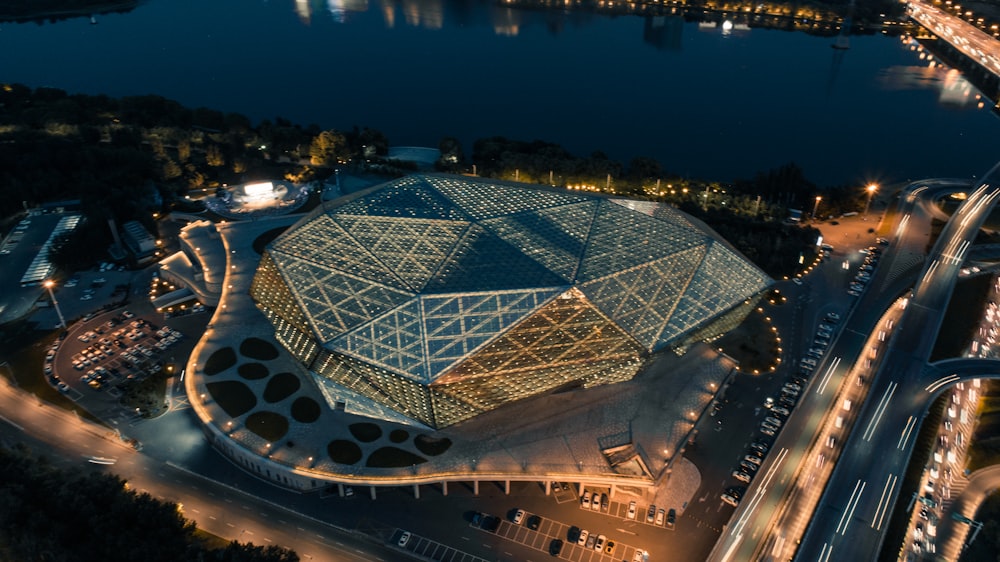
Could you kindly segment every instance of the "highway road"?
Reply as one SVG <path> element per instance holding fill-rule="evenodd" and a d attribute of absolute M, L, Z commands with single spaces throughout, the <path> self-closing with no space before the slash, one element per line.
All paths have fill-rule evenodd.
<path fill-rule="evenodd" d="M 912 0 L 908 3 L 910 16 L 923 26 L 951 44 L 971 59 L 977 61 L 985 68 L 994 74 L 1000 77 L 1000 43 L 995 38 L 966 21 L 954 15 L 927 3 Z"/>
<path fill-rule="evenodd" d="M 60 466 L 74 470 L 109 470 L 126 480 L 132 488 L 163 500 L 182 504 L 186 517 L 196 521 L 199 528 L 224 538 L 262 545 L 276 544 L 293 548 L 303 560 L 358 561 L 370 560 L 395 561 L 406 557 L 403 553 L 386 545 L 373 543 L 370 539 L 298 513 L 277 503 L 198 475 L 169 462 L 165 463 L 125 445 L 110 430 L 79 418 L 74 414 L 48 404 L 9 385 L 6 378 L 0 377 L 0 437 L 9 444 L 27 440 L 37 454 L 44 455 Z M 96 458 L 103 464 L 94 464 Z"/>
<path fill-rule="evenodd" d="M 928 202 L 946 194 L 969 189 L 969 181 L 942 179 L 916 182 L 906 188 L 898 206 L 891 244 L 882 259 L 875 276 L 816 370 L 799 403 L 726 529 L 709 557 L 711 561 L 789 559 L 792 555 L 818 498 L 816 492 L 823 489 L 823 479 L 831 468 L 857 408 L 842 414 L 836 414 L 846 396 L 859 405 L 867 386 L 858 387 L 855 383 L 859 374 L 868 377 L 884 354 L 877 353 L 869 366 L 861 352 L 871 348 L 870 337 L 878 338 L 877 324 L 897 323 L 900 310 L 883 315 L 916 279 L 924 260 L 935 210 Z M 824 450 L 832 433 L 837 433 L 835 446 Z M 836 417 L 844 417 L 845 427 L 836 427 Z"/>
<path fill-rule="evenodd" d="M 888 344 L 882 365 L 874 380 L 867 400 L 861 409 L 855 431 L 851 433 L 794 559 L 805 561 L 850 560 L 859 561 L 876 559 L 882 545 L 889 515 L 895 504 L 920 423 L 934 397 L 957 378 L 928 367 L 927 363 L 965 256 L 1000 193 L 1000 164 L 987 173 L 945 226 L 913 290 L 913 295 Z"/>

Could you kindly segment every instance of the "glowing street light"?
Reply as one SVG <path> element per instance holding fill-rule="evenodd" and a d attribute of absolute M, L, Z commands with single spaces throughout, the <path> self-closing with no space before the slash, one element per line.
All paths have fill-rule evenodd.
<path fill-rule="evenodd" d="M 868 193 L 868 197 L 865 208 L 863 216 L 863 220 L 867 218 L 868 213 L 872 199 L 874 195 L 878 188 L 878 185 L 874 183 L 867 185 L 866 190 Z"/>
<path fill-rule="evenodd" d="M 813 210 L 812 215 L 813 220 L 815 220 L 817 215 L 818 205 L 819 205 L 822 198 L 821 196 L 816 196 Z"/>
<path fill-rule="evenodd" d="M 58 303 L 54 295 L 52 288 L 54 286 L 54 282 L 51 280 L 45 280 L 44 285 L 48 291 L 51 300 L 56 311 L 60 321 L 60 325 L 63 330 L 66 330 L 67 327 L 62 313 Z"/>

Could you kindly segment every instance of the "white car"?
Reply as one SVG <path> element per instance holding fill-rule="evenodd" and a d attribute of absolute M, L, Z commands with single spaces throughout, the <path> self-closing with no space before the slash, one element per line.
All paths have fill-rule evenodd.
<path fill-rule="evenodd" d="M 513 523 L 518 525 L 522 523 L 523 520 L 525 515 L 525 511 L 521 509 L 518 509 L 515 514 L 513 518 Z"/>
<path fill-rule="evenodd" d="M 732 476 L 738 480 L 745 483 L 749 483 L 751 480 L 751 475 L 741 470 L 733 470 Z"/>
<path fill-rule="evenodd" d="M 589 509 L 591 506 L 591 494 L 589 491 L 585 491 L 581 499 L 581 504 L 584 509 Z"/>
<path fill-rule="evenodd" d="M 589 531 L 582 529 L 577 542 L 578 546 L 584 546 L 589 538 Z"/>
<path fill-rule="evenodd" d="M 636 520 L 636 513 L 637 505 L 636 501 L 631 501 L 628 506 L 627 519 L 632 520 Z"/>
<path fill-rule="evenodd" d="M 598 536 L 594 545 L 594 549 L 599 552 L 603 550 L 607 537 L 602 534 Z"/>
<path fill-rule="evenodd" d="M 408 531 L 404 531 L 397 543 L 399 547 L 405 547 L 411 537 L 411 533 Z"/>

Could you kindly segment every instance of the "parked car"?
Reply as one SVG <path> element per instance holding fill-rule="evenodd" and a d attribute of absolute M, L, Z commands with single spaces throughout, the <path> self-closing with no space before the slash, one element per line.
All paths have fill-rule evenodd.
<path fill-rule="evenodd" d="M 634 500 L 629 503 L 628 508 L 627 515 L 627 519 L 632 520 L 636 520 L 636 512 L 637 504 Z"/>
<path fill-rule="evenodd" d="M 673 529 L 675 525 L 676 518 L 676 514 L 675 509 L 670 509 L 667 514 L 666 523 L 666 527 L 669 529 Z"/>
<path fill-rule="evenodd" d="M 596 538 L 593 549 L 599 552 L 602 551 L 605 545 L 607 538 L 605 535 L 601 534 Z"/>
<path fill-rule="evenodd" d="M 665 510 L 661 508 L 657 510 L 655 518 L 654 524 L 661 527 L 664 523 Z"/>
<path fill-rule="evenodd" d="M 740 470 L 735 470 L 732 472 L 732 476 L 739 481 L 746 483 L 750 482 L 752 478 L 750 474 L 744 471 Z"/>
<path fill-rule="evenodd" d="M 512 519 L 513 523 L 519 525 L 523 520 L 525 516 L 525 511 L 521 509 L 517 509 Z"/>
<path fill-rule="evenodd" d="M 412 535 L 409 531 L 404 531 L 398 541 L 397 545 L 400 547 L 405 547 L 409 541 Z"/>
<path fill-rule="evenodd" d="M 648 523 L 653 523 L 655 519 L 656 513 L 656 505 L 650 505 L 647 512 L 646 521 Z"/>

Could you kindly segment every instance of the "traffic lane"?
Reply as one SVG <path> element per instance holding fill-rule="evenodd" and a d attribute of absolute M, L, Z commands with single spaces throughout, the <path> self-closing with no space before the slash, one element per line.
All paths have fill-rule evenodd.
<path fill-rule="evenodd" d="M 270 538 L 275 544 L 296 545 L 299 527 L 314 531 L 312 536 L 329 532 L 327 527 L 307 518 L 283 512 L 285 520 L 299 520 L 294 529 L 273 527 L 271 521 L 278 520 L 275 506 L 245 497 L 237 517 L 231 509 L 225 509 L 226 501 L 214 511 L 209 498 L 223 498 L 230 495 L 230 490 L 219 484 L 198 483 L 159 461 L 141 454 L 117 440 L 114 433 L 40 401 L 34 401 L 34 407 L 25 407 L 25 399 L 20 392 L 10 387 L 4 379 L 0 386 L 0 407 L 6 427 L 30 434 L 37 444 L 43 442 L 47 454 L 61 456 L 71 465 L 92 467 L 88 459 L 97 457 L 116 461 L 107 469 L 131 482 L 138 489 L 147 490 L 156 497 L 172 501 L 179 501 L 194 507 L 208 516 L 193 519 L 210 531 L 228 540 L 237 539 L 245 541 L 240 532 L 245 528 L 258 536 Z M 336 544 L 324 544 L 317 539 L 308 543 L 316 548 L 315 559 L 336 560 L 344 559 Z M 270 519 L 254 523 L 249 514 L 261 511 L 270 512 Z M 353 545 L 352 549 L 365 548 L 364 543 Z M 252 503 L 259 509 L 243 509 Z M 363 555 L 356 560 L 366 560 Z M 266 534 L 273 528 L 273 535 Z"/>
<path fill-rule="evenodd" d="M 817 513 L 838 513 L 836 517 L 816 518 L 803 540 L 799 551 L 804 560 L 815 559 L 810 557 L 828 556 L 832 552 L 831 560 L 866 560 L 877 547 L 889 516 L 896 501 L 917 431 L 912 420 L 921 420 L 925 402 L 919 397 L 923 389 L 908 384 L 893 401 L 879 401 L 886 393 L 878 392 L 866 404 L 824 493 L 821 508 Z"/>
<path fill-rule="evenodd" d="M 295 550 L 303 560 L 369 560 L 374 557 L 381 560 L 393 560 L 399 554 L 384 548 L 375 548 L 347 532 L 322 522 L 313 520 L 273 503 L 262 500 L 250 494 L 236 490 L 168 464 L 162 464 L 141 455 L 132 462 L 121 463 L 113 470 L 125 478 L 134 490 L 148 492 L 160 499 L 182 504 L 185 516 L 195 521 L 199 528 L 225 538 L 262 545 L 281 545 Z"/>

